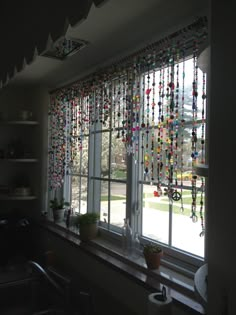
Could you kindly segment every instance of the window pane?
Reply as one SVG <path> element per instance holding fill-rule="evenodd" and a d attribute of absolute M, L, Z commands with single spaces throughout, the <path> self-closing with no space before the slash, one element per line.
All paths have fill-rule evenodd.
<path fill-rule="evenodd" d="M 191 122 L 192 118 L 192 105 L 193 97 L 192 92 L 193 86 L 192 88 L 193 74 L 193 60 L 192 58 L 186 61 L 185 62 L 185 71 L 184 69 L 185 75 L 184 79 L 185 83 L 185 87 L 184 90 L 185 94 L 184 107 L 184 118 L 186 121 L 190 120 Z M 202 91 L 203 79 L 203 72 L 198 67 L 198 84 L 197 89 L 200 95 Z M 202 100 L 201 97 L 198 97 L 197 102 L 197 119 L 201 119 L 202 116 L 201 111 L 201 104 Z M 179 63 L 179 73 L 183 73 L 183 62 Z M 179 79 L 179 85 L 182 86 L 183 82 L 183 78 L 180 74 Z"/>
<path fill-rule="evenodd" d="M 113 132 L 112 136 L 111 153 L 111 177 L 114 179 L 121 179 L 125 180 L 127 175 L 126 166 L 126 150 L 124 144 L 121 140 L 120 138 L 117 138 L 117 134 Z"/>
<path fill-rule="evenodd" d="M 75 156 L 74 157 L 72 169 L 72 173 L 86 175 L 84 174 L 88 174 L 88 143 L 89 137 L 87 136 L 82 137 L 84 138 L 73 139 L 73 141 L 77 141 L 77 148 L 78 148 L 76 152 L 74 152 Z"/>
<path fill-rule="evenodd" d="M 100 209 L 100 220 L 103 222 L 108 223 L 108 215 L 109 209 L 108 204 L 109 206 L 108 193 L 108 182 L 106 181 L 95 181 L 95 182 L 98 186 L 101 182 L 101 192 Z"/>
<path fill-rule="evenodd" d="M 110 217 L 110 223 L 117 226 L 122 227 L 124 222 L 124 218 L 126 217 L 126 184 L 120 183 L 113 183 L 115 182 L 111 183 L 111 190 Z"/>
<path fill-rule="evenodd" d="M 184 128 L 184 131 L 181 127 L 180 129 L 179 127 L 181 136 L 183 131 L 184 141 L 183 145 L 182 146 L 179 142 L 179 148 L 177 166 L 177 175 L 176 175 L 176 173 L 173 174 L 175 180 L 176 176 L 177 178 L 178 185 L 181 185 L 181 180 L 183 181 L 183 185 L 191 187 L 192 183 L 192 156 L 191 158 L 192 152 L 192 142 L 191 138 L 192 130 L 191 128 Z M 201 141 L 200 140 L 197 142 L 196 151 L 196 164 L 203 163 L 205 163 L 205 151 L 202 147 Z M 205 128 L 205 125 L 203 126 L 199 124 L 196 127 L 196 132 L 197 138 L 201 140 L 201 136 L 202 128 Z M 197 178 L 197 182 L 196 183 L 197 187 L 201 187 L 201 182 L 200 178 Z M 182 174 L 181 171 L 181 162 L 182 164 Z M 181 156 L 182 154 L 182 158 L 181 160 Z"/>
<path fill-rule="evenodd" d="M 86 213 L 87 211 L 87 178 L 85 177 L 75 176 L 71 176 L 72 188 L 72 200 L 71 205 L 74 212 L 81 213 Z"/>
<path fill-rule="evenodd" d="M 109 186 L 109 182 L 106 181 L 102 182 L 101 193 L 101 221 L 108 223 L 109 221 L 109 201 L 110 203 L 110 224 L 120 227 L 123 226 L 124 219 L 126 216 L 126 184 L 121 183 L 117 183 L 111 182 L 110 185 L 111 192 L 110 195 L 110 202 L 109 200 L 109 196 L 108 192 Z"/>
<path fill-rule="evenodd" d="M 109 148 L 110 144 L 109 139 L 110 133 L 108 132 L 104 132 L 100 135 L 102 136 L 102 140 L 101 157 L 101 177 L 108 177 L 109 175 Z M 98 135 L 97 133 L 96 138 L 98 138 L 99 134 Z M 96 153 L 95 151 L 95 155 L 96 157 Z"/>
<path fill-rule="evenodd" d="M 204 256 L 204 237 L 199 237 L 200 231 L 200 222 L 199 224 L 200 216 L 199 214 L 200 206 L 196 208 L 198 219 L 197 223 L 193 223 L 191 217 L 190 219 L 191 214 L 191 210 L 192 200 L 191 190 L 183 190 L 182 196 L 183 200 L 183 213 L 181 210 L 181 201 L 175 202 L 173 204 L 173 208 L 172 231 L 172 244 L 173 246 L 183 250 L 199 256 Z M 197 198 L 197 205 L 200 205 L 200 194 L 198 191 Z"/>
<path fill-rule="evenodd" d="M 163 202 L 161 197 L 154 197 L 154 186 L 147 185 L 143 185 L 143 207 L 142 228 L 142 232 L 143 236 L 157 240 L 164 243 L 168 244 L 169 224 L 169 202 L 165 200 Z"/>

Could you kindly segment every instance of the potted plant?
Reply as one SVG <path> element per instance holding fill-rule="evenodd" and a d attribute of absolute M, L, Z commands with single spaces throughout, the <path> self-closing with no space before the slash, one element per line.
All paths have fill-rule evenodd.
<path fill-rule="evenodd" d="M 148 268 L 151 269 L 158 269 L 160 265 L 160 261 L 162 256 L 163 256 L 163 252 L 162 248 L 158 245 L 153 243 L 147 243 L 149 244 L 145 244 L 143 250 L 143 254 Z"/>
<path fill-rule="evenodd" d="M 52 209 L 54 222 L 58 222 L 63 220 L 64 216 L 65 208 L 66 207 L 70 206 L 70 203 L 65 201 L 64 198 L 58 199 L 56 196 L 54 199 L 50 200 L 50 208 Z"/>
<path fill-rule="evenodd" d="M 83 214 L 79 214 L 75 220 L 75 224 L 79 229 L 80 235 L 80 239 L 83 241 L 87 241 L 93 239 L 97 236 L 98 227 L 99 213 L 95 212 L 90 212 Z"/>

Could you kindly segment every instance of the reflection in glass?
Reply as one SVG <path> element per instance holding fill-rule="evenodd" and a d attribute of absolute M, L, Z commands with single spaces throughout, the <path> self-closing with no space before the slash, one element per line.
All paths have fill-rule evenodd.
<path fill-rule="evenodd" d="M 75 153 L 74 151 L 75 156 L 73 158 L 73 164 L 71 170 L 72 173 L 76 174 L 87 175 L 88 173 L 88 152 L 89 138 L 88 136 L 84 136 L 82 140 L 76 139 L 77 143 L 78 141 L 78 147 L 81 149 L 78 149 Z"/>
<path fill-rule="evenodd" d="M 169 201 L 163 201 L 161 197 L 154 197 L 154 187 L 149 185 L 143 184 L 143 207 L 142 234 L 147 237 L 168 244 L 169 218 Z"/>
<path fill-rule="evenodd" d="M 74 212 L 75 213 L 86 213 L 87 211 L 87 178 L 85 177 L 76 176 L 72 176 L 72 192 L 71 205 Z"/>
<path fill-rule="evenodd" d="M 113 132 L 112 135 L 111 155 L 111 177 L 114 179 L 123 179 L 125 180 L 127 176 L 126 163 L 126 150 L 124 144 L 120 139 L 121 138 L 117 138 L 117 132 Z"/>
<path fill-rule="evenodd" d="M 123 221 L 126 215 L 126 184 L 120 183 L 110 183 L 110 200 L 109 198 L 109 194 L 108 192 L 109 188 L 109 184 L 107 181 L 103 181 L 102 183 L 101 181 L 101 188 L 100 217 L 102 222 L 109 223 L 116 226 L 120 227 L 123 225 Z M 110 223 L 109 220 L 109 207 L 110 209 Z"/>
<path fill-rule="evenodd" d="M 181 211 L 181 200 L 173 203 L 172 228 L 172 244 L 173 246 L 183 250 L 199 256 L 204 256 L 204 237 L 199 236 L 200 231 L 199 230 L 199 223 L 193 223 L 190 217 L 191 215 L 191 211 L 192 199 L 191 190 L 182 190 L 183 211 Z M 199 212 L 200 208 L 200 196 L 201 192 L 197 191 L 197 198 L 196 202 L 197 204 L 196 213 L 198 217 L 198 220 L 200 220 Z"/>
<path fill-rule="evenodd" d="M 94 181 L 98 184 L 102 183 L 101 184 L 101 191 L 100 208 L 100 220 L 103 222 L 108 223 L 109 219 L 108 218 L 108 214 L 109 210 L 108 205 L 108 182 L 106 181 Z"/>
<path fill-rule="evenodd" d="M 108 178 L 109 174 L 109 146 L 110 144 L 109 139 L 110 133 L 108 132 L 104 132 L 99 136 L 102 136 L 101 156 L 101 177 L 103 177 Z M 99 134 L 96 135 L 98 138 Z"/>
<path fill-rule="evenodd" d="M 110 224 L 117 225 L 115 226 L 122 227 L 123 225 L 124 219 L 126 216 L 126 184 L 122 183 L 116 183 L 112 182 L 111 184 L 111 188 L 110 213 Z"/>

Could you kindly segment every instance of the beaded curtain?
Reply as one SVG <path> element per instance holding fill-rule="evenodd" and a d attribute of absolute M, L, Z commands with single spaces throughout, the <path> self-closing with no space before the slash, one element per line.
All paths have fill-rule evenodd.
<path fill-rule="evenodd" d="M 62 187 L 65 174 L 71 168 L 76 157 L 83 148 L 83 137 L 95 123 L 117 132 L 117 137 L 124 143 L 127 153 L 132 155 L 136 162 L 140 162 L 143 168 L 144 178 L 148 177 L 151 183 L 157 183 L 157 189 L 154 193 L 158 196 L 162 193 L 161 184 L 165 181 L 167 187 L 165 191 L 168 196 L 178 201 L 181 197 L 181 193 L 177 192 L 177 170 L 183 166 L 183 152 L 185 117 L 185 61 L 187 54 L 192 55 L 193 65 L 191 103 L 192 101 L 191 116 L 191 156 L 193 169 L 192 186 L 192 219 L 196 221 L 196 177 L 194 173 L 194 167 L 199 156 L 197 148 L 198 140 L 197 135 L 198 115 L 198 99 L 200 94 L 202 101 L 202 131 L 200 140 L 203 153 L 205 142 L 205 108 L 206 104 L 205 77 L 203 77 L 202 91 L 198 91 L 198 66 L 197 62 L 199 46 L 207 39 L 207 23 L 206 18 L 200 18 L 192 24 L 124 59 L 101 71 L 95 73 L 74 84 L 67 88 L 60 89 L 52 94 L 49 115 L 50 119 L 49 142 L 49 185 L 51 190 Z M 203 222 L 203 193 L 202 193 L 200 214 Z M 202 154 L 200 163 L 204 163 L 204 158 Z M 204 179 L 202 179 L 202 192 L 204 189 Z M 180 62 L 182 62 L 182 67 L 180 70 Z M 141 156 L 138 155 L 141 148 Z"/>

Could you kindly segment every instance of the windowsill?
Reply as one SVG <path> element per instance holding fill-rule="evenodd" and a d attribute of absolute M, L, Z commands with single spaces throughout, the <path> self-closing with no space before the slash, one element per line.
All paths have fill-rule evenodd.
<path fill-rule="evenodd" d="M 62 226 L 56 225 L 53 222 L 47 221 L 43 226 L 63 239 L 68 241 L 71 245 L 80 247 L 80 249 L 112 268 L 120 272 L 132 280 L 141 285 L 151 292 L 155 292 L 161 290 L 163 284 L 166 288 L 168 293 L 172 298 L 175 303 L 182 307 L 195 312 L 195 314 L 205 314 L 204 308 L 196 301 L 196 297 L 194 289 L 194 280 L 165 266 L 164 261 L 158 270 L 151 270 L 147 269 L 144 259 L 141 255 L 139 258 L 134 258 L 123 256 L 118 247 L 101 237 L 99 237 L 92 241 L 84 243 L 80 241 L 79 236 L 76 232 L 69 230 Z"/>

